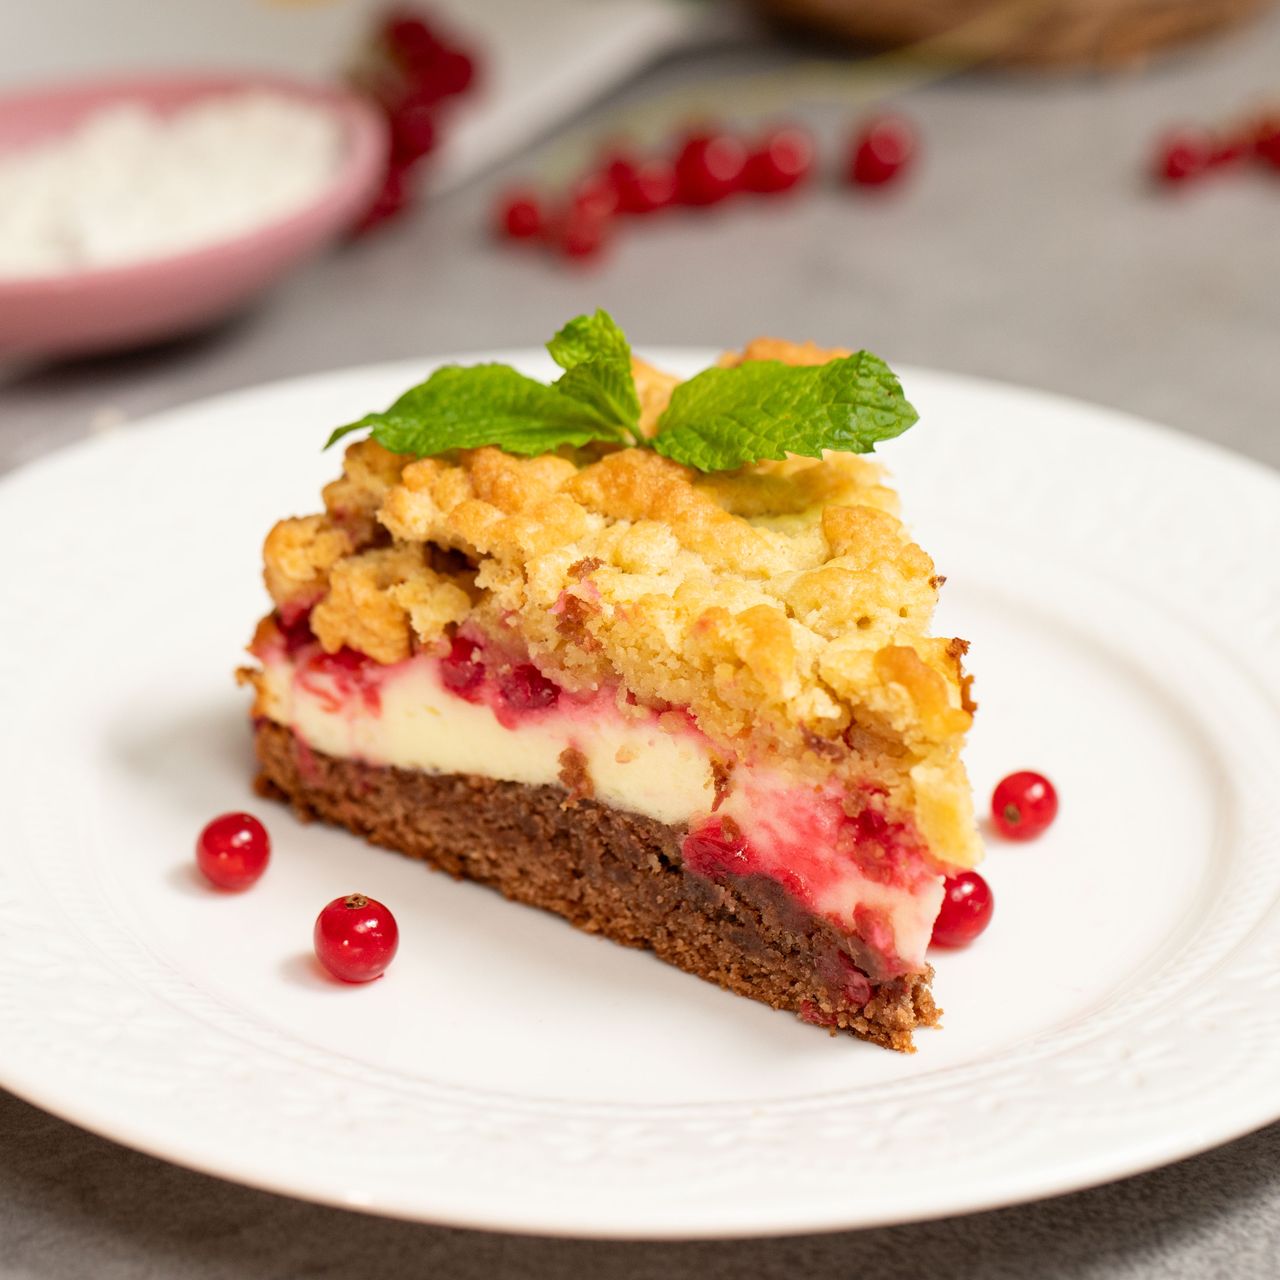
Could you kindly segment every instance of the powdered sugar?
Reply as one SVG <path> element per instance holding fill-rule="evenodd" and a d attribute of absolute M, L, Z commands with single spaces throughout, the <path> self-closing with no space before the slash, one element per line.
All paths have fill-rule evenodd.
<path fill-rule="evenodd" d="M 257 90 L 214 95 L 166 116 L 138 103 L 124 103 L 97 111 L 69 133 L 0 156 L 0 277 L 57 275 L 86 268 L 122 265 L 204 246 L 274 220 L 302 208 L 326 186 L 339 165 L 342 147 L 341 124 L 329 109 L 274 92 Z"/>

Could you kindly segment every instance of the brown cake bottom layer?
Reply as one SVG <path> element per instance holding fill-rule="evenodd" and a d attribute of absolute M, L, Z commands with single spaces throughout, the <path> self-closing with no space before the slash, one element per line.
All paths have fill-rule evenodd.
<path fill-rule="evenodd" d="M 871 985 L 870 998 L 850 940 L 796 906 L 764 877 L 743 877 L 721 884 L 681 869 L 681 829 L 608 807 L 557 787 L 520 785 L 472 775 L 437 775 L 334 758 L 313 751 L 285 727 L 263 719 L 255 729 L 261 794 L 287 800 L 302 819 L 320 818 L 458 877 L 489 885 L 514 900 L 557 913 L 577 927 L 629 946 L 645 948 L 682 970 L 809 1021 L 903 1051 L 912 1051 L 912 1029 L 938 1022 L 926 972 Z"/>

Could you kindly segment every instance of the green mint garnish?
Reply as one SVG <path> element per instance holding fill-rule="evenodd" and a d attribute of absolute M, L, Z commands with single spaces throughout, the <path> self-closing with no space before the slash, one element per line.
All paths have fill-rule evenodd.
<path fill-rule="evenodd" d="M 625 335 L 606 312 L 598 309 L 593 316 L 580 316 L 570 321 L 547 343 L 547 349 L 557 364 L 566 371 L 553 385 L 560 394 L 590 406 L 602 415 L 604 421 L 621 426 L 633 439 L 638 437 L 639 404 L 631 368 L 631 350 Z"/>
<path fill-rule="evenodd" d="M 703 471 L 727 470 L 764 459 L 782 460 L 788 453 L 819 458 L 826 449 L 855 453 L 871 452 L 877 442 L 898 436 L 916 422 L 918 414 L 903 395 L 901 385 L 886 364 L 873 354 L 863 351 L 816 366 L 791 366 L 771 361 L 747 362 L 732 368 L 711 368 L 676 386 L 652 445 L 659 453 Z"/>
<path fill-rule="evenodd" d="M 549 386 L 504 365 L 445 366 L 403 395 L 383 413 L 371 413 L 332 432 L 327 447 L 352 432 L 368 428 L 373 438 L 392 452 L 420 457 L 490 444 L 518 454 L 531 455 L 598 442 L 651 447 L 673 460 L 706 471 L 731 469 L 764 459 L 781 459 L 788 453 L 819 457 L 827 449 L 862 453 L 908 429 L 918 418 L 896 378 L 880 358 L 865 352 L 812 367 L 793 367 L 770 361 L 709 369 L 677 387 L 651 441 L 638 431 L 640 407 L 631 370 L 631 352 L 626 337 L 606 312 L 572 319 L 546 346 L 564 374 Z"/>

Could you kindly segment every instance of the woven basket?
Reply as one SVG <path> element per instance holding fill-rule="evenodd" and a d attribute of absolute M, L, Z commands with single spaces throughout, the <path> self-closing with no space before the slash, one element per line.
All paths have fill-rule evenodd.
<path fill-rule="evenodd" d="M 1162 49 L 1196 39 L 1260 11 L 1272 0 L 756 0 L 760 7 L 779 18 L 852 40 L 893 47 L 926 42 L 930 54 L 956 61 L 1009 63 L 1040 66 L 1112 68 L 1135 64 Z"/>

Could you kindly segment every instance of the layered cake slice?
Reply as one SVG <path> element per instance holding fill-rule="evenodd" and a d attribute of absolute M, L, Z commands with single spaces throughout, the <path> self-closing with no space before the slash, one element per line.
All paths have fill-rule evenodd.
<path fill-rule="evenodd" d="M 313 816 L 567 920 L 823 1027 L 909 1050 L 914 1028 L 936 1022 L 926 951 L 947 876 L 980 856 L 960 747 L 973 710 L 961 664 L 966 643 L 928 632 L 940 577 L 898 519 L 896 498 L 877 465 L 814 439 L 844 422 L 838 443 L 865 448 L 915 420 L 895 381 L 875 358 L 764 340 L 683 385 L 631 357 L 610 325 L 611 354 L 598 356 L 599 332 L 579 352 L 551 349 L 568 373 L 553 388 L 501 390 L 519 374 L 446 369 L 387 411 L 360 422 L 374 434 L 347 447 L 342 475 L 324 489 L 324 513 L 282 520 L 265 541 L 265 578 L 274 606 L 253 638 L 254 719 L 261 788 Z M 626 358 L 626 379 L 593 428 L 571 420 L 538 434 L 561 410 L 541 393 L 586 405 Z"/>

